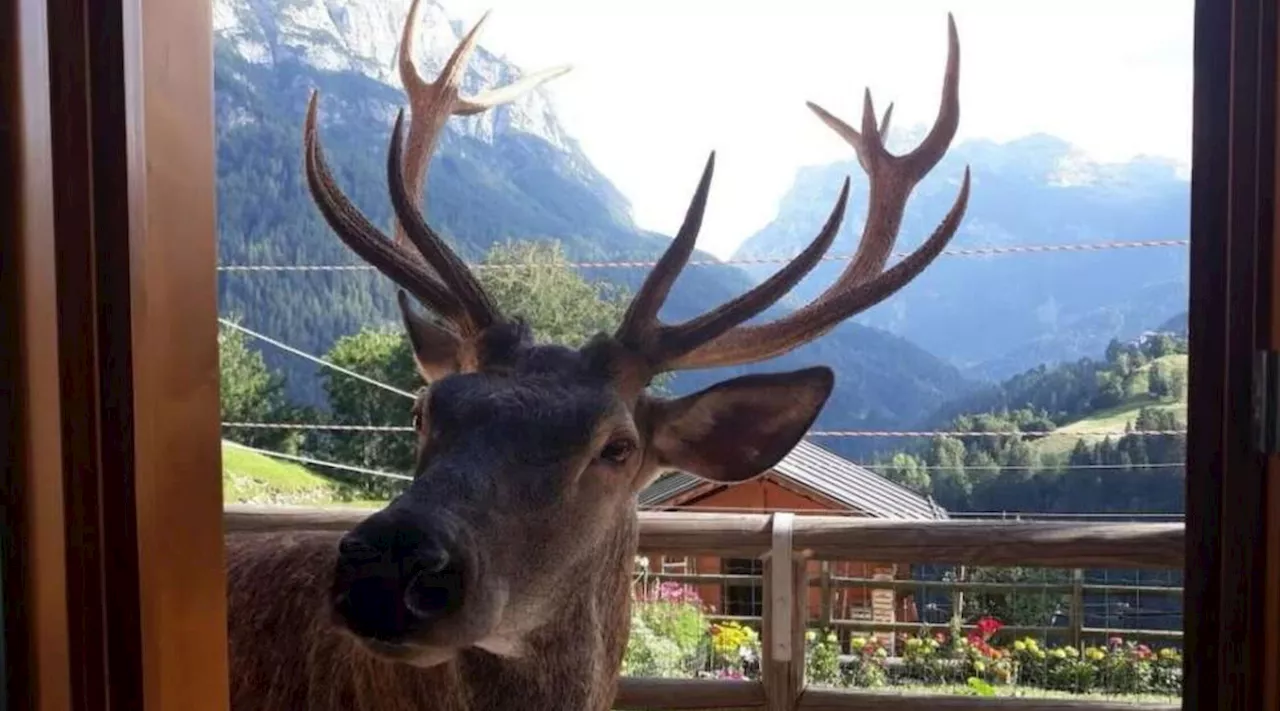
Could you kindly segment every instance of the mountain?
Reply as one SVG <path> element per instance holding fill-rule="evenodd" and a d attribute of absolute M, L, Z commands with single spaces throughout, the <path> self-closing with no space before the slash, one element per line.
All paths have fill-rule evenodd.
<path fill-rule="evenodd" d="M 1155 330 L 1159 332 L 1167 332 L 1175 334 L 1185 338 L 1188 334 L 1189 324 L 1189 311 L 1184 311 L 1161 323 Z"/>
<path fill-rule="evenodd" d="M 308 93 L 318 87 L 320 129 L 327 157 L 340 185 L 375 224 L 390 228 L 392 212 L 385 185 L 385 155 L 395 112 L 406 102 L 393 71 L 400 27 L 409 0 L 348 0 L 340 6 L 326 0 L 218 0 L 215 4 L 215 72 L 220 260 L 223 265 L 352 265 L 361 263 L 332 233 L 312 203 L 301 170 L 301 130 Z M 517 102 L 474 117 L 450 119 L 428 176 L 426 216 L 465 259 L 476 260 L 493 244 L 508 239 L 559 239 L 573 260 L 653 260 L 669 242 L 669 237 L 640 229 L 632 222 L 630 205 L 560 125 L 547 93 L 539 89 Z M 681 373 L 671 387 L 682 393 L 734 374 L 826 363 L 838 372 L 836 391 L 818 426 L 824 428 L 896 427 L 971 387 L 959 371 L 901 337 L 858 324 L 845 324 L 815 343 L 763 365 Z M 369 271 L 221 272 L 219 295 L 222 314 L 238 317 L 245 326 L 314 354 L 324 353 L 337 338 L 371 324 L 399 321 L 391 283 Z M 676 284 L 661 316 L 668 321 L 683 320 L 708 310 L 751 287 L 754 279 L 736 267 L 715 264 L 688 268 Z M 434 76 L 465 29 L 436 4 L 426 2 L 420 12 L 415 58 L 423 75 Z M 463 88 L 468 93 L 513 81 L 521 70 L 481 46 L 474 55 Z M 271 366 L 286 370 L 293 396 L 317 405 L 323 398 L 311 365 L 270 347 L 263 352 Z M 647 269 L 596 268 L 586 275 L 637 288 Z M 688 175 L 690 195 L 698 176 Z M 701 252 L 694 259 L 713 260 Z"/>
<path fill-rule="evenodd" d="M 1100 354 L 1111 338 L 1131 339 L 1150 326 L 1187 307 L 1189 262 L 1186 247 L 940 257 L 923 275 L 906 288 L 859 318 L 857 322 L 893 331 L 961 368 L 968 377 L 999 380 L 1045 362 L 1063 362 Z M 972 191 L 965 219 L 950 249 L 992 248 L 1034 244 L 1073 245 L 1112 241 L 1181 240 L 1189 234 L 1189 183 L 1177 165 L 1160 159 L 1140 158 L 1117 164 L 1102 164 L 1088 159 L 1069 143 L 1049 135 L 1033 135 L 1004 143 L 982 140 L 959 142 L 916 189 L 904 218 L 897 252 L 914 248 L 928 236 L 953 202 L 965 164 L 972 168 Z M 866 210 L 866 179 L 851 151 L 849 161 L 803 168 L 781 203 L 776 218 L 740 246 L 733 258 L 756 258 L 795 253 L 807 243 L 810 226 L 825 215 L 845 174 L 855 179 L 849 214 L 830 253 L 851 254 L 856 247 Z M 794 293 L 807 298 L 823 289 L 848 262 L 829 262 L 816 269 Z M 891 149 L 901 153 L 917 144 L 923 129 L 916 128 L 891 137 Z M 760 279 L 768 270 L 751 270 Z"/>

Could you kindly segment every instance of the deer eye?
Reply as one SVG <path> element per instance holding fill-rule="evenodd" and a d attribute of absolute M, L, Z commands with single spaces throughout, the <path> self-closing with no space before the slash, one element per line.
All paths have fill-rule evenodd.
<path fill-rule="evenodd" d="M 623 464 L 631 455 L 636 449 L 636 445 L 634 441 L 628 438 L 619 438 L 609 442 L 601 451 L 600 458 L 605 461 L 615 464 Z"/>

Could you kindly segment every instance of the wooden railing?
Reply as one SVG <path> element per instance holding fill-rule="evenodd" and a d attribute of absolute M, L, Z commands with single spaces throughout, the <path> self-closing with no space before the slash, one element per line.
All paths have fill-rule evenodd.
<path fill-rule="evenodd" d="M 810 581 L 805 567 L 808 560 L 855 560 L 873 563 L 939 563 L 990 566 L 1028 566 L 1052 568 L 1180 569 L 1184 559 L 1184 531 L 1181 523 L 1089 523 L 1029 521 L 891 521 L 833 516 L 643 512 L 640 516 L 640 553 L 729 557 L 759 557 L 764 559 L 761 674 L 759 681 L 622 678 L 615 709 L 764 709 L 768 711 L 841 711 L 904 709 L 950 711 L 1000 709 L 1019 709 L 1023 711 L 1173 709 L 1178 706 L 1081 700 L 923 696 L 806 688 L 804 684 L 805 625 Z M 346 530 L 370 513 L 368 509 L 308 509 L 277 507 L 227 506 L 224 518 L 226 531 L 313 530 Z"/>

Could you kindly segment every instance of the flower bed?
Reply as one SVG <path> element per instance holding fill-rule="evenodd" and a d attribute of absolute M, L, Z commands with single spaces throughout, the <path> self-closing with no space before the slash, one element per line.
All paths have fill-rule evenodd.
<path fill-rule="evenodd" d="M 1171 647 L 1154 650 L 1143 644 L 1113 636 L 1103 646 L 1050 646 L 1028 636 L 998 644 L 1002 623 L 986 616 L 973 623 L 979 629 L 965 636 L 956 628 L 946 631 L 897 636 L 898 657 L 891 657 L 878 638 L 870 635 L 852 637 L 848 653 L 843 652 L 836 633 L 826 629 L 806 631 L 806 681 L 813 685 L 864 688 L 890 687 L 961 688 L 967 692 L 993 696 L 1007 687 L 1084 694 L 1181 696 L 1182 662 L 1180 651 Z M 670 582 L 657 585 L 641 584 L 633 603 L 631 636 L 624 660 L 623 673 L 630 676 L 675 677 L 758 678 L 761 649 L 759 631 L 749 624 L 709 621 L 706 606 L 691 588 Z"/>

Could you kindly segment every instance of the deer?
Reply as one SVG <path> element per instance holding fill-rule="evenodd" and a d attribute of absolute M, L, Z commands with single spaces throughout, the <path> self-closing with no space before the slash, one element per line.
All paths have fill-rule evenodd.
<path fill-rule="evenodd" d="M 966 165 L 955 201 L 932 234 L 908 255 L 886 269 L 910 193 L 946 154 L 959 124 L 959 43 L 954 18 L 948 15 L 948 51 L 939 112 L 927 136 L 910 153 L 891 155 L 884 146 L 892 105 L 878 124 L 870 92 L 865 93 L 861 127 L 856 129 L 810 101 L 807 107 L 852 147 L 869 181 L 869 208 L 856 255 L 835 282 L 807 305 L 759 325 L 744 324 L 779 300 L 821 260 L 841 227 L 851 183 L 846 176 L 833 208 L 812 242 L 772 276 L 730 301 L 682 324 L 663 324 L 657 314 L 694 249 L 708 199 L 716 158 L 710 153 L 679 230 L 634 295 L 617 328 L 576 348 L 535 342 L 526 323 L 500 312 L 475 276 L 425 219 L 424 181 L 427 165 L 448 117 L 484 112 L 563 72 L 552 69 L 476 97 L 461 97 L 459 83 L 484 18 L 460 41 L 434 83 L 419 78 L 411 56 L 415 0 L 403 28 L 399 63 L 412 114 L 398 111 L 387 154 L 387 183 L 398 229 L 390 238 L 355 207 L 338 186 L 326 162 L 317 124 L 318 92 L 310 95 L 303 130 L 304 170 L 314 204 L 342 243 L 396 284 L 398 305 L 417 369 L 424 382 L 410 409 L 417 450 L 411 481 L 400 494 L 347 530 L 229 534 L 227 540 L 229 664 L 233 711 L 607 711 L 614 701 L 628 637 L 634 562 L 639 547 L 637 494 L 664 472 L 676 470 L 728 485 L 759 477 L 786 456 L 816 421 L 835 384 L 828 366 L 742 375 L 680 397 L 660 397 L 648 385 L 660 373 L 761 362 L 792 351 L 900 290 L 928 267 L 955 235 L 968 203 L 971 176 Z"/>

